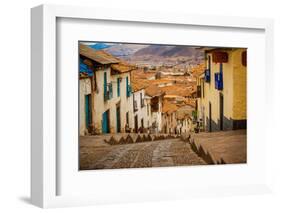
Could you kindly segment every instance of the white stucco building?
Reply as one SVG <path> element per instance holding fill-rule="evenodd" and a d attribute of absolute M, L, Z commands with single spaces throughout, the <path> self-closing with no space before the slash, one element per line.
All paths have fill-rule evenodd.
<path fill-rule="evenodd" d="M 154 133 L 158 133 L 161 132 L 162 128 L 162 106 L 163 98 L 165 93 L 155 85 L 149 85 L 146 89 L 145 87 L 145 92 L 147 103 L 149 99 L 150 107 L 150 116 L 147 120 L 152 123 L 151 124 L 150 132 Z"/>
<path fill-rule="evenodd" d="M 84 77 L 80 77 L 79 81 L 80 103 L 79 107 L 80 113 L 80 118 L 79 122 L 80 130 L 80 135 L 86 135 L 89 133 L 89 129 L 92 122 L 91 113 L 91 92 L 92 94 L 91 87 L 91 81 L 90 77 L 86 76 Z"/>
<path fill-rule="evenodd" d="M 133 111 L 132 107 L 133 105 L 131 93 L 131 83 L 130 72 L 133 68 L 126 64 L 125 64 L 118 59 L 103 51 L 99 50 L 95 50 L 84 45 L 80 45 L 80 63 L 86 64 L 89 68 L 93 70 L 93 75 L 92 79 L 93 83 L 91 97 L 91 107 L 92 129 L 93 134 L 125 132 L 126 123 L 128 123 L 130 128 L 133 128 L 133 120 L 132 115 Z M 83 100 L 80 95 L 80 109 L 82 109 Z"/>

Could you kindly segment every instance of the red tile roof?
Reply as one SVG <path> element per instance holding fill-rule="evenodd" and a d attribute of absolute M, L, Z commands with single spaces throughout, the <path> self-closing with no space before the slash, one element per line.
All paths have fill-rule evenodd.
<path fill-rule="evenodd" d="M 150 96 L 153 97 L 160 96 L 166 94 L 159 88 L 158 87 L 158 86 L 151 84 L 145 89 L 145 93 Z"/>
<path fill-rule="evenodd" d="M 80 44 L 79 47 L 79 54 L 84 56 L 94 61 L 104 65 L 106 64 L 110 64 L 119 63 L 119 60 L 113 56 L 109 54 L 104 51 L 100 50 L 94 50 L 94 49 L 82 44 Z"/>
<path fill-rule="evenodd" d="M 139 91 L 139 90 L 147 88 L 149 86 L 149 82 L 148 80 L 140 79 L 133 78 L 131 79 L 131 83 L 133 91 L 134 92 Z"/>
<path fill-rule="evenodd" d="M 177 111 L 177 110 L 179 107 L 175 104 L 171 103 L 168 101 L 164 101 L 163 104 L 162 112 L 164 113 L 168 113 L 169 114 L 173 112 Z"/>
<path fill-rule="evenodd" d="M 111 67 L 113 70 L 119 73 L 124 73 L 132 71 L 134 68 L 134 67 L 128 64 L 123 63 L 119 63 L 117 64 L 112 64 Z"/>

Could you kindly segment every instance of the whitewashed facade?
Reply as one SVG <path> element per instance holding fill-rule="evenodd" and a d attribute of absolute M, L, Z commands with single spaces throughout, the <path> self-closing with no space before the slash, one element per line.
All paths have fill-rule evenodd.
<path fill-rule="evenodd" d="M 133 108 L 134 114 L 133 112 L 134 122 L 134 131 L 137 132 L 141 128 L 142 130 L 140 131 L 143 131 L 148 128 L 147 117 L 148 119 L 147 112 L 147 104 L 145 104 L 145 90 L 143 89 L 136 91 L 133 92 Z"/>
<path fill-rule="evenodd" d="M 125 132 L 125 127 L 128 122 L 129 128 L 133 128 L 133 105 L 131 91 L 131 77 L 130 75 L 131 67 L 121 62 L 116 58 L 106 52 L 99 50 L 95 50 L 85 45 L 80 44 L 79 48 L 80 58 L 80 77 L 91 76 L 85 80 L 80 80 L 80 135 L 84 135 L 85 129 L 87 129 L 90 134 L 103 134 L 110 133 Z M 85 118 L 87 122 L 84 122 Z"/>
<path fill-rule="evenodd" d="M 89 132 L 87 126 L 86 109 L 86 100 L 87 96 L 90 97 L 91 97 L 91 79 L 89 78 L 80 78 L 79 81 L 80 103 L 79 101 L 80 118 L 79 122 L 80 130 L 80 135 L 87 135 Z M 91 102 L 90 104 L 89 102 L 89 108 L 90 106 Z M 91 116 L 90 114 L 89 116 Z"/>
<path fill-rule="evenodd" d="M 108 133 L 125 132 L 125 126 L 127 122 L 127 117 L 129 116 L 128 120 L 129 122 L 129 127 L 133 129 L 133 118 L 132 116 L 133 112 L 132 107 L 133 105 L 132 96 L 127 97 L 127 89 L 126 80 L 127 78 L 130 84 L 130 72 L 116 75 L 111 75 L 111 67 L 105 68 L 107 69 L 96 71 L 97 88 L 93 96 L 94 100 L 93 113 L 93 119 L 95 128 L 97 133 Z M 108 111 L 109 132 L 103 132 L 102 130 L 103 118 L 103 114 Z M 112 85 L 112 91 L 109 91 L 109 95 L 110 97 L 106 100 L 104 90 L 105 74 L 107 76 L 106 79 L 107 89 L 109 90 L 109 85 Z M 118 131 L 117 118 L 117 113 L 119 107 L 120 113 L 120 128 Z M 120 91 L 118 94 L 118 82 L 119 80 L 119 87 Z"/>
<path fill-rule="evenodd" d="M 157 105 L 159 106 L 155 107 L 159 109 L 153 110 L 152 108 L 151 114 L 152 132 L 154 133 L 158 133 L 162 131 L 162 100 L 163 100 L 162 96 L 158 96 L 160 97 L 155 97 L 153 98 L 158 98 L 158 102 Z"/>

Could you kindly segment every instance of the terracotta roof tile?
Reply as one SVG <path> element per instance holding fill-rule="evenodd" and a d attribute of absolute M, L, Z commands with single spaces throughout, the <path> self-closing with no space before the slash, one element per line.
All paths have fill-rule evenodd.
<path fill-rule="evenodd" d="M 165 92 L 166 95 L 174 95 L 181 96 L 185 97 L 190 95 L 190 91 L 188 87 L 185 85 L 179 84 L 175 84 L 170 86 L 161 87 L 161 90 Z"/>
<path fill-rule="evenodd" d="M 169 114 L 173 112 L 177 111 L 178 107 L 176 104 L 171 103 L 168 101 L 164 101 L 163 104 L 162 112 L 164 113 L 168 113 Z"/>
<path fill-rule="evenodd" d="M 180 107 L 177 111 L 177 119 L 191 118 L 192 114 L 192 111 L 195 109 L 192 107 L 187 105 L 185 106 Z"/>
<path fill-rule="evenodd" d="M 203 72 L 204 74 L 205 68 L 205 64 L 200 64 L 196 66 L 191 69 L 192 76 L 197 77 L 199 77 Z"/>
<path fill-rule="evenodd" d="M 132 71 L 134 68 L 134 67 L 128 64 L 123 63 L 119 63 L 117 64 L 112 64 L 111 67 L 113 70 L 119 73 L 124 73 Z"/>
<path fill-rule="evenodd" d="M 88 58 L 101 64 L 111 64 L 118 63 L 119 61 L 118 59 L 102 50 L 94 50 L 94 49 L 82 44 L 80 44 L 79 47 L 79 54 L 84 56 Z"/>
<path fill-rule="evenodd" d="M 144 89 L 149 86 L 149 82 L 148 80 L 140 79 L 132 78 L 131 83 L 133 91 L 134 92 L 138 91 L 142 89 Z"/>
<path fill-rule="evenodd" d="M 145 93 L 150 96 L 153 97 L 164 95 L 164 92 L 159 88 L 155 85 L 151 84 L 146 88 L 145 89 Z"/>
<path fill-rule="evenodd" d="M 141 69 L 136 69 L 132 71 L 132 75 L 137 78 L 140 79 L 148 79 L 154 77 L 155 77 L 156 73 L 155 72 L 151 72 L 147 71 L 145 72 Z"/>

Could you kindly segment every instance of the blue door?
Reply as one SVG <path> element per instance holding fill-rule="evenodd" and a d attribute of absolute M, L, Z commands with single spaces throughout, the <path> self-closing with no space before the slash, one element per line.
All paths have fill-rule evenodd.
<path fill-rule="evenodd" d="M 86 128 L 88 129 L 91 123 L 91 95 L 85 95 L 85 118 Z"/>
<path fill-rule="evenodd" d="M 107 133 L 111 132 L 109 130 L 109 111 L 105 111 L 102 116 L 102 133 Z"/>

